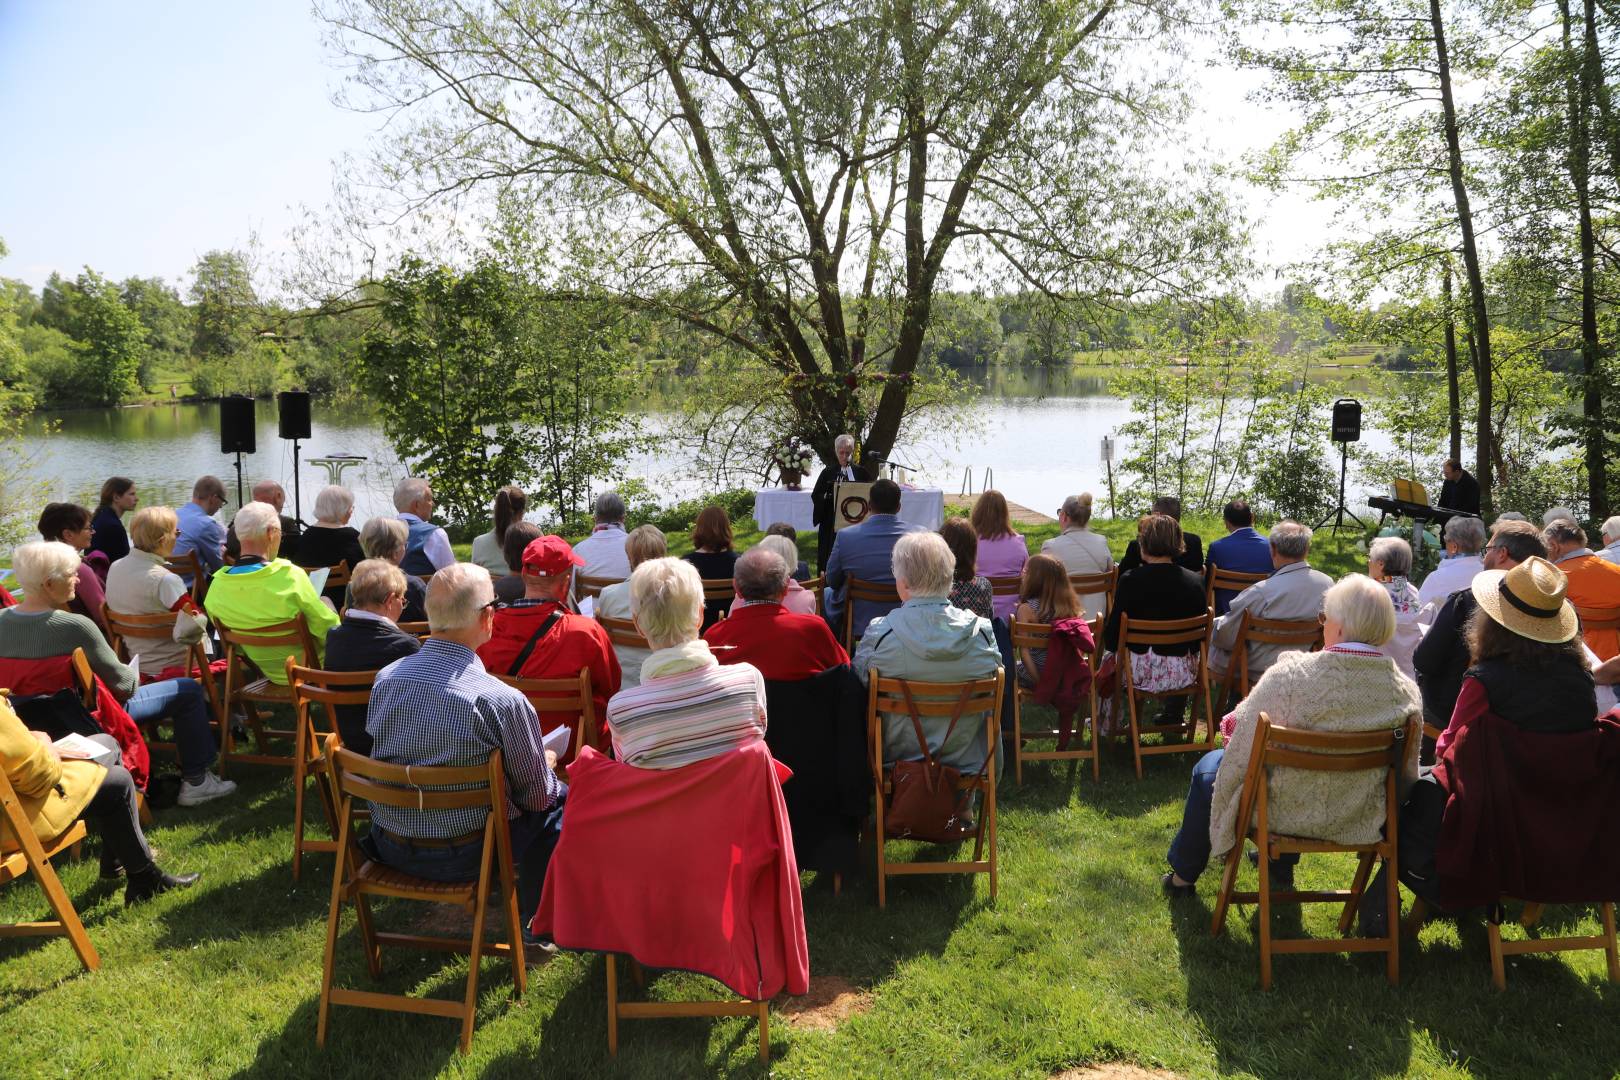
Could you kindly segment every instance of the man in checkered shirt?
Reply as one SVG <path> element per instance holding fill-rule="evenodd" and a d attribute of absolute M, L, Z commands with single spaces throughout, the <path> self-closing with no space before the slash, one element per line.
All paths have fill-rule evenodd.
<path fill-rule="evenodd" d="M 545 870 L 560 833 L 567 787 L 555 774 L 556 754 L 543 748 L 537 715 L 525 696 L 487 673 L 475 650 L 492 636 L 494 593 L 489 571 L 478 565 L 454 564 L 435 573 L 425 602 L 432 634 L 416 654 L 399 659 L 378 672 L 367 711 L 366 727 L 373 740 L 372 758 L 392 764 L 419 766 L 464 766 L 484 763 L 497 747 L 503 754 L 512 854 L 517 866 L 520 910 L 525 920 L 538 906 Z M 420 811 L 373 805 L 368 854 L 401 871 L 437 881 L 465 881 L 477 878 L 486 811 L 474 809 Z"/>

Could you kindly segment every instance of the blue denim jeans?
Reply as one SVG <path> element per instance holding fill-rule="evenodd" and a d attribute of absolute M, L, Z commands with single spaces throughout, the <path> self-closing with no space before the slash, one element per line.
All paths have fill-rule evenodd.
<path fill-rule="evenodd" d="M 561 832 L 567 789 L 564 784 L 562 794 L 551 808 L 543 811 L 521 810 L 518 816 L 509 820 L 512 854 L 518 876 L 517 884 L 519 911 L 525 928 L 538 907 L 547 867 Z M 446 846 L 418 846 L 396 840 L 392 835 L 373 830 L 361 842 L 367 853 L 396 869 L 431 880 L 451 882 L 472 880 L 477 877 L 481 851 L 481 841 Z"/>
<path fill-rule="evenodd" d="M 138 725 L 165 718 L 172 721 L 182 772 L 187 779 L 200 779 L 215 759 L 217 749 L 210 721 L 207 700 L 201 685 L 191 678 L 179 678 L 147 684 L 138 688 L 134 695 L 124 703 L 125 710 Z"/>
<path fill-rule="evenodd" d="M 1207 867 L 1211 856 L 1210 824 L 1213 790 L 1225 750 L 1217 749 L 1204 754 L 1194 767 L 1186 800 L 1181 828 L 1173 839 L 1167 854 L 1168 863 L 1176 875 L 1186 882 L 1194 882 Z M 1286 854 L 1272 863 L 1274 869 L 1290 875 L 1298 860 L 1298 854 Z"/>

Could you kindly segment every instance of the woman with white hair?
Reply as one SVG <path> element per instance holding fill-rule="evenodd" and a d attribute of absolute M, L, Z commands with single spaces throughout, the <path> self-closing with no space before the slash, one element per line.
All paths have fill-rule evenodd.
<path fill-rule="evenodd" d="M 812 523 L 818 527 L 818 542 L 817 561 L 818 573 L 825 574 L 827 560 L 833 545 L 836 517 L 834 505 L 835 487 L 840 482 L 870 482 L 873 478 L 870 472 L 853 461 L 855 442 L 853 436 L 846 434 L 837 437 L 834 444 L 836 463 L 827 465 L 818 476 L 812 491 Z"/>
<path fill-rule="evenodd" d="M 615 755 L 621 762 L 645 768 L 672 769 L 727 752 L 764 737 L 766 729 L 766 690 L 762 674 L 747 662 L 721 666 L 699 634 L 704 614 L 704 592 L 697 570 L 684 560 L 665 557 L 646 561 L 634 570 L 629 580 L 632 619 L 653 650 L 641 666 L 639 686 L 621 689 L 608 703 L 607 714 Z"/>
<path fill-rule="evenodd" d="M 1413 559 L 1411 546 L 1405 539 L 1394 536 L 1376 538 L 1368 547 L 1368 575 L 1385 587 L 1391 599 L 1396 618 L 1396 631 L 1385 650 L 1404 674 L 1415 681 L 1417 677 L 1413 660 L 1414 652 L 1423 639 L 1423 631 L 1419 625 L 1420 604 L 1418 590 L 1409 580 Z"/>
<path fill-rule="evenodd" d="M 19 660 L 47 660 L 71 655 L 76 648 L 82 648 L 94 673 L 138 725 L 165 720 L 172 722 L 184 780 L 178 799 L 180 806 L 191 806 L 233 793 L 237 785 L 208 771 L 217 754 L 207 701 L 200 684 L 187 677 L 140 685 L 136 672 L 121 662 L 92 621 L 62 609 L 75 594 L 80 558 L 70 546 L 56 541 L 23 544 L 13 554 L 13 570 L 26 595 L 17 606 L 0 610 L 0 657 Z"/>
<path fill-rule="evenodd" d="M 314 507 L 316 522 L 302 533 L 297 550 L 298 564 L 308 568 L 331 567 L 343 561 L 351 572 L 365 557 L 359 538 L 359 532 L 349 524 L 353 512 L 354 497 L 347 488 L 337 485 L 326 485 L 316 496 Z M 341 587 L 326 592 L 335 603 L 341 599 Z"/>
<path fill-rule="evenodd" d="M 1423 708 L 1419 691 L 1386 651 L 1396 629 L 1395 611 L 1386 587 L 1364 575 L 1351 573 L 1327 591 L 1323 600 L 1323 651 L 1282 653 L 1222 725 L 1228 729 L 1225 747 L 1208 753 L 1195 765 L 1181 828 L 1167 852 L 1171 870 L 1161 881 L 1169 895 L 1190 896 L 1213 851 L 1224 857 L 1248 823 L 1236 820 L 1259 714 L 1264 711 L 1273 723 L 1302 730 L 1345 732 L 1397 729 Z M 1384 777 L 1371 772 L 1334 773 L 1278 770 L 1268 777 L 1272 831 L 1338 843 L 1355 844 L 1378 841 L 1385 821 Z M 1398 781 L 1400 798 L 1416 779 L 1421 739 L 1413 739 L 1405 750 Z M 1274 863 L 1273 887 L 1288 889 L 1297 855 Z"/>
<path fill-rule="evenodd" d="M 1003 664 L 990 621 L 949 604 L 954 577 L 955 559 L 945 540 L 934 532 L 905 534 L 895 545 L 891 564 L 902 606 L 869 622 L 854 659 L 855 671 L 866 681 L 874 670 L 882 677 L 931 682 L 957 682 L 991 678 Z M 962 716 L 945 744 L 949 717 L 922 717 L 922 724 L 930 752 L 939 760 L 968 774 L 979 772 L 987 760 L 982 717 Z M 887 713 L 884 718 L 883 762 L 921 760 L 923 755 L 909 715 Z"/>
<path fill-rule="evenodd" d="M 364 558 L 382 559 L 399 567 L 406 553 L 408 529 L 404 522 L 395 518 L 378 517 L 369 520 L 358 534 Z M 407 572 L 405 604 L 399 617 L 398 622 L 427 622 L 426 601 L 427 587 L 419 577 Z M 346 593 L 342 605 L 347 608 L 351 601 Z"/>

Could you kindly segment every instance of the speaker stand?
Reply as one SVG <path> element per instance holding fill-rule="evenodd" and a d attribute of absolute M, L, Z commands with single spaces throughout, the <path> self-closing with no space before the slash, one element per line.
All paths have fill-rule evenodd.
<path fill-rule="evenodd" d="M 238 450 L 235 454 L 236 485 L 238 490 L 238 508 L 245 506 L 244 495 L 242 460 L 242 451 Z"/>
<path fill-rule="evenodd" d="M 1345 526 L 1346 517 L 1351 518 L 1363 531 L 1368 528 L 1365 522 L 1347 508 L 1345 499 L 1348 447 L 1348 442 L 1341 441 L 1341 472 L 1339 484 L 1338 499 L 1336 510 L 1330 513 L 1312 528 L 1320 531 L 1331 519 L 1333 523 L 1330 530 L 1336 533 Z"/>
<path fill-rule="evenodd" d="M 301 491 L 299 458 L 300 450 L 298 438 L 291 439 L 293 446 L 293 477 L 295 501 L 295 517 L 301 528 L 303 524 L 301 514 Z"/>

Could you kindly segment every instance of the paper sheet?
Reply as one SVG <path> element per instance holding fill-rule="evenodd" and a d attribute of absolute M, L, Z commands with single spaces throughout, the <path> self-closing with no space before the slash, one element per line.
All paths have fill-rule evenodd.
<path fill-rule="evenodd" d="M 63 760 L 86 760 L 95 761 L 105 766 L 116 764 L 120 759 L 119 751 L 105 746 L 76 733 L 75 732 L 53 742 L 52 746 Z"/>
<path fill-rule="evenodd" d="M 582 616 L 589 617 L 594 617 L 594 597 L 585 597 L 579 601 L 578 606 L 579 612 Z"/>
<path fill-rule="evenodd" d="M 321 567 L 308 571 L 308 575 L 315 592 L 319 594 L 324 591 L 330 572 L 330 567 Z"/>
<path fill-rule="evenodd" d="M 543 749 L 553 751 L 559 759 L 566 757 L 571 738 L 572 728 L 567 725 L 562 725 L 543 736 Z"/>

